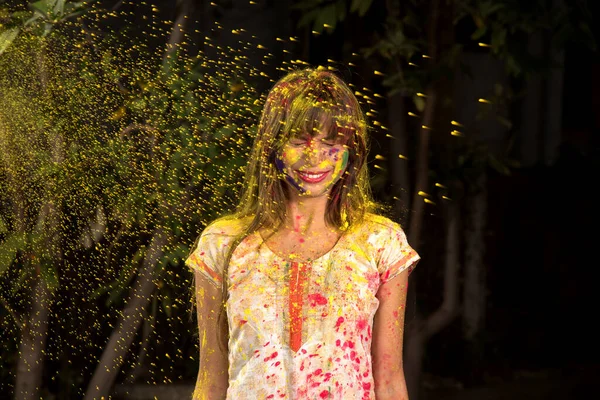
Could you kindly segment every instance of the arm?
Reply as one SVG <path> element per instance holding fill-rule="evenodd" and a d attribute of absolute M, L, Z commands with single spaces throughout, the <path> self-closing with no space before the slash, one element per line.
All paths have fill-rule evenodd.
<path fill-rule="evenodd" d="M 199 333 L 200 366 L 193 396 L 193 400 L 218 400 L 225 399 L 228 386 L 228 357 L 227 352 L 222 352 L 219 346 L 219 338 L 217 334 L 218 327 L 217 320 L 220 311 L 222 300 L 222 294 L 221 289 L 217 287 L 198 272 L 195 272 L 195 288 L 197 307 L 197 314 Z"/>
<path fill-rule="evenodd" d="M 392 399 L 397 400 L 408 400 L 408 393 L 404 373 L 402 357 L 405 309 L 409 269 L 406 269 L 397 276 L 381 285 L 376 296 L 380 302 L 379 307 L 374 318 L 372 348 L 373 372 L 375 383 L 375 393 L 378 400 Z"/>

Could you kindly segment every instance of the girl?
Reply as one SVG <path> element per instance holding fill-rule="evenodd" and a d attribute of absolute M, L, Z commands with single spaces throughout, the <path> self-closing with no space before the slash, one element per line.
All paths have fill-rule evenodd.
<path fill-rule="evenodd" d="M 408 399 L 402 363 L 403 326 L 408 274 L 420 258 L 407 242 L 404 232 L 398 224 L 373 212 L 376 206 L 371 197 L 366 160 L 368 146 L 365 118 L 357 100 L 347 85 L 333 73 L 320 68 L 293 71 L 279 80 L 268 94 L 253 147 L 241 200 L 234 214 L 214 221 L 201 233 L 186 264 L 194 270 L 200 340 L 200 366 L 194 399 Z"/>

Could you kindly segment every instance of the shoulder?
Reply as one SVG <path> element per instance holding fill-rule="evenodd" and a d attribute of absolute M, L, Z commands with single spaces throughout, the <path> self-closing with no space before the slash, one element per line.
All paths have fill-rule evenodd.
<path fill-rule="evenodd" d="M 389 235 L 398 232 L 403 232 L 402 228 L 399 223 L 394 221 L 389 218 L 378 214 L 366 213 L 363 221 L 357 229 L 363 235 L 370 237 L 377 237 Z"/>
<path fill-rule="evenodd" d="M 353 242 L 368 246 L 374 246 L 378 248 L 384 247 L 386 243 L 392 240 L 392 238 L 399 236 L 404 236 L 404 232 L 400 224 L 382 215 L 371 213 L 366 213 L 362 221 L 350 229 L 349 236 L 353 236 Z"/>
<path fill-rule="evenodd" d="M 227 217 L 223 217 L 215 220 L 209 223 L 202 232 L 202 236 L 210 236 L 233 237 L 237 236 L 243 232 L 248 225 L 250 221 L 250 217 L 242 218 Z"/>
<path fill-rule="evenodd" d="M 371 213 L 367 213 L 365 216 L 365 222 L 370 225 L 371 228 L 377 228 L 381 229 L 385 228 L 390 229 L 401 229 L 400 224 L 394 221 L 389 218 L 382 215 Z"/>

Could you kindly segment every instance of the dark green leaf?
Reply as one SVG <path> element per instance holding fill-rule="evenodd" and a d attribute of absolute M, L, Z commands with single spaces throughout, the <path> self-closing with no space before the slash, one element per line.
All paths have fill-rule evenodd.
<path fill-rule="evenodd" d="M 41 0 L 30 4 L 30 8 L 37 12 L 41 13 L 44 17 L 49 17 L 57 2 L 57 0 Z"/>
<path fill-rule="evenodd" d="M 419 112 L 423 112 L 423 111 L 425 107 L 425 102 L 424 98 L 416 95 L 414 96 L 413 97 L 413 102 L 415 105 L 415 106 Z"/>
<path fill-rule="evenodd" d="M 64 14 L 65 6 L 65 0 L 55 0 L 56 2 L 53 8 L 53 13 L 55 16 L 59 16 Z"/>
<path fill-rule="evenodd" d="M 496 157 L 489 153 L 488 158 L 488 162 L 491 168 L 504 175 L 510 175 L 510 171 L 508 167 L 504 164 L 499 161 Z"/>
<path fill-rule="evenodd" d="M 358 11 L 358 15 L 362 17 L 364 16 L 369 9 L 372 3 L 372 0 L 361 0 L 360 5 Z"/>
<path fill-rule="evenodd" d="M 336 19 L 336 11 L 335 4 L 329 4 L 320 11 L 316 17 L 313 26 L 313 30 L 318 32 L 322 32 L 325 24 L 329 25 L 331 30 L 335 30 L 337 20 Z"/>
<path fill-rule="evenodd" d="M 511 121 L 506 118 L 502 116 L 497 116 L 496 118 L 502 125 L 508 129 L 511 129 L 513 125 Z"/>
<path fill-rule="evenodd" d="M 346 4 L 344 0 L 338 0 L 336 3 L 336 9 L 337 17 L 338 21 L 344 21 L 347 13 Z"/>
<path fill-rule="evenodd" d="M 2 276 L 8 269 L 13 262 L 19 250 L 23 249 L 26 244 L 25 235 L 17 233 L 13 233 L 8 235 L 2 243 L 0 243 L 0 276 Z"/>
<path fill-rule="evenodd" d="M 40 264 L 40 270 L 41 276 L 49 291 L 53 292 L 58 289 L 59 283 L 58 273 L 56 267 L 53 263 L 53 260 L 49 259 L 42 259 L 42 261 Z"/>
<path fill-rule="evenodd" d="M 10 45 L 16 38 L 20 31 L 20 29 L 16 27 L 3 31 L 0 35 L 0 55 L 6 51 L 6 50 Z"/>
<path fill-rule="evenodd" d="M 471 39 L 473 40 L 477 40 L 484 36 L 486 34 L 487 30 L 487 25 L 486 27 L 485 25 L 480 27 L 471 35 Z"/>

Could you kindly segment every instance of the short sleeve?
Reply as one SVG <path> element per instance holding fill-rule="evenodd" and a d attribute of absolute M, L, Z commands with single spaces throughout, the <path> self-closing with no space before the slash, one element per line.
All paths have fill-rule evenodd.
<path fill-rule="evenodd" d="M 378 265 L 378 269 L 382 284 L 392 279 L 408 268 L 410 273 L 420 259 L 420 257 L 416 252 L 409 244 L 402 228 L 398 223 L 389 220 L 382 231 L 380 248 L 381 254 Z"/>
<path fill-rule="evenodd" d="M 207 279 L 218 287 L 221 287 L 223 268 L 223 258 L 219 253 L 219 235 L 212 233 L 207 229 L 200 234 L 192 248 L 192 252 L 186 260 L 185 264 L 194 271 L 198 272 L 205 276 Z"/>

